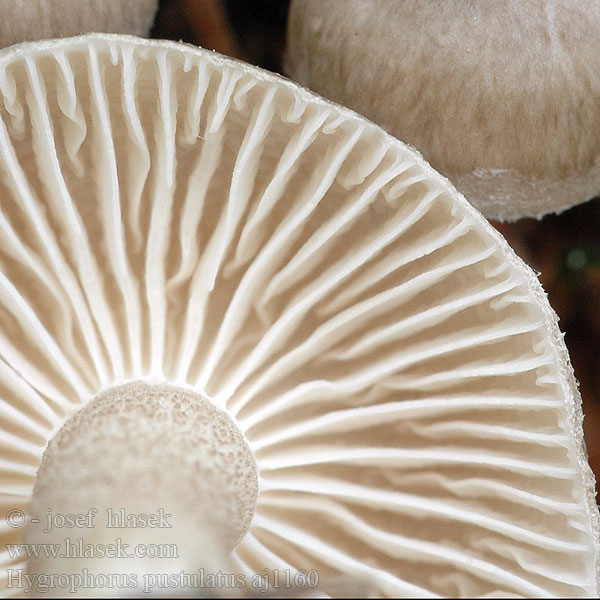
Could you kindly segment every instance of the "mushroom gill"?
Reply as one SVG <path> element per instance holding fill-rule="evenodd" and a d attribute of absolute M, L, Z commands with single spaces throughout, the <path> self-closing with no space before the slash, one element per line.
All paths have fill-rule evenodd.
<path fill-rule="evenodd" d="M 0 54 L 0 486 L 5 519 L 1 546 L 23 541 L 23 531 L 7 518 L 17 510 L 42 515 L 50 503 L 85 505 L 98 479 L 80 466 L 100 452 L 98 473 L 136 509 L 147 510 L 145 495 L 119 491 L 136 460 L 112 460 L 102 434 L 123 427 L 123 448 L 139 448 L 143 472 L 156 456 L 143 436 L 155 440 L 217 413 L 231 426 L 243 464 L 256 465 L 256 497 L 248 496 L 247 520 L 233 531 L 214 518 L 203 533 L 205 506 L 190 478 L 211 478 L 192 456 L 178 462 L 172 453 L 187 452 L 184 441 L 157 462 L 166 479 L 144 488 L 180 508 L 191 533 L 206 545 L 190 549 L 190 562 L 216 536 L 221 547 L 234 538 L 231 560 L 240 576 L 317 573 L 319 590 L 334 594 L 340 577 L 364 580 L 375 595 L 528 596 L 597 596 L 598 514 L 582 436 L 580 399 L 557 321 L 536 278 L 480 214 L 414 151 L 347 109 L 328 102 L 279 77 L 212 53 L 179 44 L 108 35 L 94 35 L 9 48 Z M 4 591 L 17 592 L 12 574 L 26 567 L 24 557 L 2 553 Z M 227 498 L 252 487 L 252 468 L 236 484 L 215 479 Z M 149 403 L 127 401 L 131 389 L 143 390 Z M 213 434 L 197 450 L 200 454 L 222 435 Z M 191 398 L 179 412 L 172 398 Z M 188 564 L 160 562 L 163 570 Z"/>

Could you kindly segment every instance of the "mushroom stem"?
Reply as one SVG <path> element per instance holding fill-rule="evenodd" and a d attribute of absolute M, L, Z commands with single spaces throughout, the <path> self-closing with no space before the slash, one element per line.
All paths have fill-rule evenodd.
<path fill-rule="evenodd" d="M 254 460 L 243 436 L 228 416 L 196 393 L 176 387 L 135 382 L 107 390 L 96 397 L 66 423 L 50 442 L 44 454 L 35 485 L 26 542 L 30 544 L 58 544 L 60 556 L 37 556 L 29 561 L 29 574 L 77 574 L 86 571 L 96 578 L 127 573 L 135 575 L 136 588 L 146 592 L 151 583 L 161 585 L 156 574 L 173 574 L 179 577 L 172 580 L 179 589 L 220 583 L 212 575 L 233 572 L 227 555 L 245 533 L 253 513 L 257 491 L 257 478 Z M 117 580 L 115 584 L 119 589 L 132 587 L 132 579 Z M 202 579 L 183 576 L 202 573 Z"/>

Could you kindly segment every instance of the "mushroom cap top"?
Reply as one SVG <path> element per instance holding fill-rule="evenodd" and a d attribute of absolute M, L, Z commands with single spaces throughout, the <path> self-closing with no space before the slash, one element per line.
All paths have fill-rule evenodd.
<path fill-rule="evenodd" d="M 315 0 L 295 0 L 290 7 L 286 71 L 294 79 L 329 98 L 346 105 L 374 120 L 395 136 L 416 147 L 435 168 L 449 177 L 486 216 L 509 219 L 555 212 L 592 197 L 600 191 L 600 72 L 597 58 L 600 51 L 600 6 L 593 0 L 574 3 L 567 0 L 476 2 L 453 0 L 446 2 L 422 2 L 415 0 L 350 0 L 330 6 Z"/>
<path fill-rule="evenodd" d="M 78 35 L 90 32 L 102 32 L 120 34 L 127 34 L 145 37 L 149 35 L 158 7 L 158 0 L 44 0 L 40 1 L 0 0 L 0 48 L 23 42 Z"/>
<path fill-rule="evenodd" d="M 213 53 L 180 44 L 104 34 L 18 46 L 0 52 L 0 481 L 5 511 L 28 506 L 43 452 L 64 423 L 102 390 L 137 380 L 192 389 L 226 413 L 245 438 L 257 468 L 258 498 L 249 528 L 232 555 L 241 574 L 315 571 L 321 591 L 334 594 L 339 578 L 360 577 L 376 595 L 597 595 L 598 513 L 582 435 L 580 399 L 557 320 L 536 277 L 478 211 L 412 149 L 348 109 L 328 102 L 284 79 Z M 1 544 L 19 540 L 19 530 L 4 527 Z M 4 566 L 20 564 L 3 553 Z"/>

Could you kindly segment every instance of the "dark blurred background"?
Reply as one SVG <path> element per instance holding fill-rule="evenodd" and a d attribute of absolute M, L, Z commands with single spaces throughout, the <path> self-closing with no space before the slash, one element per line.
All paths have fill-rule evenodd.
<path fill-rule="evenodd" d="M 580 387 L 585 415 L 584 428 L 591 463 L 598 481 L 600 477 L 600 197 L 558 215 L 547 216 L 541 220 L 524 219 L 515 223 L 493 223 L 519 255 L 538 273 L 552 305 L 560 318 L 560 323 Z M 285 46 L 285 33 L 289 0 L 161 0 L 152 37 L 184 41 L 223 53 L 276 72 L 282 72 L 282 59 Z"/>

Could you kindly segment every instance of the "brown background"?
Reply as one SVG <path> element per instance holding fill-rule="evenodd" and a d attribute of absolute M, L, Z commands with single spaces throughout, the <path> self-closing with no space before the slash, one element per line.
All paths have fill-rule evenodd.
<path fill-rule="evenodd" d="M 538 272 L 551 304 L 560 318 L 560 323 L 580 387 L 585 414 L 584 429 L 591 463 L 598 481 L 600 473 L 600 197 L 559 215 L 548 216 L 541 220 L 526 219 L 510 224 L 493 223 L 520 256 Z M 153 37 L 184 41 L 236 57 L 270 70 L 281 72 L 282 58 L 284 50 L 288 0 L 161 0 L 159 11 L 153 32 Z"/>

